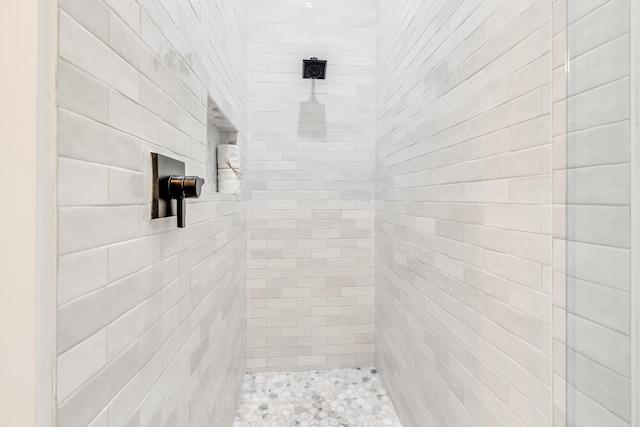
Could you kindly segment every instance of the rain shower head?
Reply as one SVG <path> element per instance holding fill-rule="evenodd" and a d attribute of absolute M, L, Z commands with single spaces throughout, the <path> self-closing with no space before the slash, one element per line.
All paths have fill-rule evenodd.
<path fill-rule="evenodd" d="M 325 79 L 327 60 L 319 60 L 315 56 L 310 59 L 303 59 L 303 78 L 308 79 Z"/>

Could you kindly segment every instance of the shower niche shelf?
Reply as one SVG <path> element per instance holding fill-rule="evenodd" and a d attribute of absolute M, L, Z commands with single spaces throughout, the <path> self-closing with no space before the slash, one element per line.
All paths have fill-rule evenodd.
<path fill-rule="evenodd" d="M 233 196 L 236 194 L 224 193 L 220 192 L 219 178 L 218 174 L 220 163 L 226 168 L 227 164 L 224 159 L 218 159 L 218 146 L 234 141 L 237 146 L 241 144 L 238 131 L 222 112 L 210 96 L 209 96 L 207 110 L 207 173 L 206 177 L 207 183 L 206 192 L 212 194 L 217 194 L 223 196 Z M 234 168 L 237 172 L 239 176 L 238 168 Z"/>

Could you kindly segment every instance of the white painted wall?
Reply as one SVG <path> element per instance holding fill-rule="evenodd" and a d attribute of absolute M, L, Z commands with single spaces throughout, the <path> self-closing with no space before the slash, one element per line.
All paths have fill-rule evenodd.
<path fill-rule="evenodd" d="M 0 68 L 0 91 L 2 98 L 0 105 L 0 140 L 2 144 L 0 163 L 7 185 L 7 197 L 0 218 L 5 225 L 0 252 L 0 266 L 3 276 L 0 292 L 0 341 L 3 347 L 0 368 L 0 416 L 3 424 L 26 426 L 52 426 L 53 408 L 53 351 L 55 318 L 53 308 L 55 256 L 54 196 L 52 190 L 55 185 L 53 160 L 55 152 L 54 78 L 56 39 L 49 36 L 55 33 L 55 2 L 46 0 L 33 0 L 4 5 L 0 19 L 0 48 L 5 66 Z"/>
<path fill-rule="evenodd" d="M 159 152 L 186 162 L 186 173 L 207 176 L 207 103 L 210 96 L 243 137 L 246 133 L 246 95 L 245 2 L 234 0 L 207 2 L 175 0 L 93 0 L 89 1 L 61 0 L 59 14 L 58 104 L 59 108 L 58 206 L 59 218 L 57 377 L 58 424 L 62 426 L 222 426 L 231 424 L 237 394 L 245 372 L 246 290 L 246 203 L 242 196 L 220 195 L 204 190 L 201 199 L 188 201 L 187 228 L 177 230 L 175 217 L 151 221 L 150 152 Z"/>
<path fill-rule="evenodd" d="M 3 149 L 0 164 L 5 176 L 20 177 L 21 191 L 15 191 L 12 198 L 13 209 L 3 209 L 0 218 L 5 225 L 0 260 L 3 276 L 0 292 L 0 310 L 2 317 L 0 324 L 0 340 L 3 344 L 3 362 L 0 366 L 0 411 L 4 422 L 14 425 L 34 426 L 36 405 L 35 375 L 36 315 L 36 255 L 37 179 L 38 61 L 38 1 L 24 1 L 8 9 L 5 5 L 0 20 L 0 49 L 4 61 L 16 65 L 12 67 L 1 67 L 0 82 L 3 98 L 0 108 L 0 139 Z"/>
<path fill-rule="evenodd" d="M 252 371 L 271 370 L 306 370 L 373 365 L 373 243 L 374 95 L 376 2 L 372 0 L 339 1 L 250 0 L 249 5 L 248 49 L 249 53 L 249 110 L 248 182 L 250 202 L 248 233 L 248 366 Z M 302 79 L 302 60 L 313 56 L 328 60 L 327 79 L 314 82 Z"/>

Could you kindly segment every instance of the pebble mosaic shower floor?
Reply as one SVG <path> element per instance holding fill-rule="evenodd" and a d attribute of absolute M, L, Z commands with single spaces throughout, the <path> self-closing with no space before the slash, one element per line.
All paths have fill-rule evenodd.
<path fill-rule="evenodd" d="M 245 377 L 240 404 L 236 414 L 234 427 L 305 427 L 326 426 L 349 427 L 401 427 L 399 419 L 375 369 L 365 368 L 324 371 L 249 374 Z"/>

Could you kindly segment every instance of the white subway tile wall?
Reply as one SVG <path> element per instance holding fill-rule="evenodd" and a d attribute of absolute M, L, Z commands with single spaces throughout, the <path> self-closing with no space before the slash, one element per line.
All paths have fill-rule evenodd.
<path fill-rule="evenodd" d="M 249 137 L 247 157 L 249 201 L 248 226 L 248 340 L 247 366 L 250 371 L 285 371 L 341 368 L 372 365 L 374 349 L 373 320 L 374 173 L 374 136 L 376 0 L 340 0 L 250 0 L 248 10 L 248 119 Z M 303 80 L 302 60 L 314 57 L 328 60 L 326 80 Z"/>
<path fill-rule="evenodd" d="M 552 196 L 552 234 L 553 238 L 552 283 L 552 334 L 553 404 L 553 427 L 566 427 L 566 290 L 566 230 L 567 218 L 566 199 L 567 159 L 566 154 L 567 136 L 566 116 L 567 110 L 567 47 L 566 43 L 567 15 L 567 0 L 554 0 L 552 6 L 552 139 L 552 167 L 553 171 Z"/>
<path fill-rule="evenodd" d="M 59 0 L 60 42 L 58 76 L 59 134 L 58 161 L 59 237 L 57 398 L 59 426 L 220 426 L 232 424 L 236 401 L 246 368 L 246 198 L 217 195 L 205 190 L 201 199 L 188 201 L 187 229 L 176 229 L 176 217 L 150 221 L 150 152 L 159 152 L 185 161 L 187 174 L 207 175 L 207 100 L 209 95 L 239 131 L 244 158 L 246 127 L 246 13 L 244 1 L 130 0 Z"/>
<path fill-rule="evenodd" d="M 630 0 L 599 0 L 587 2 L 567 0 L 567 40 L 570 70 L 567 87 L 566 216 L 567 249 L 566 258 L 567 288 L 566 303 L 566 381 L 568 385 L 566 399 L 567 425 L 578 427 L 595 426 L 630 426 L 631 413 L 630 264 L 630 198 L 631 194 L 630 163 L 631 142 L 630 131 Z"/>
<path fill-rule="evenodd" d="M 376 364 L 405 426 L 551 426 L 553 414 L 552 337 L 552 78 L 552 2 L 547 0 L 439 0 L 427 2 L 402 0 L 380 2 L 377 45 L 376 184 Z"/>

